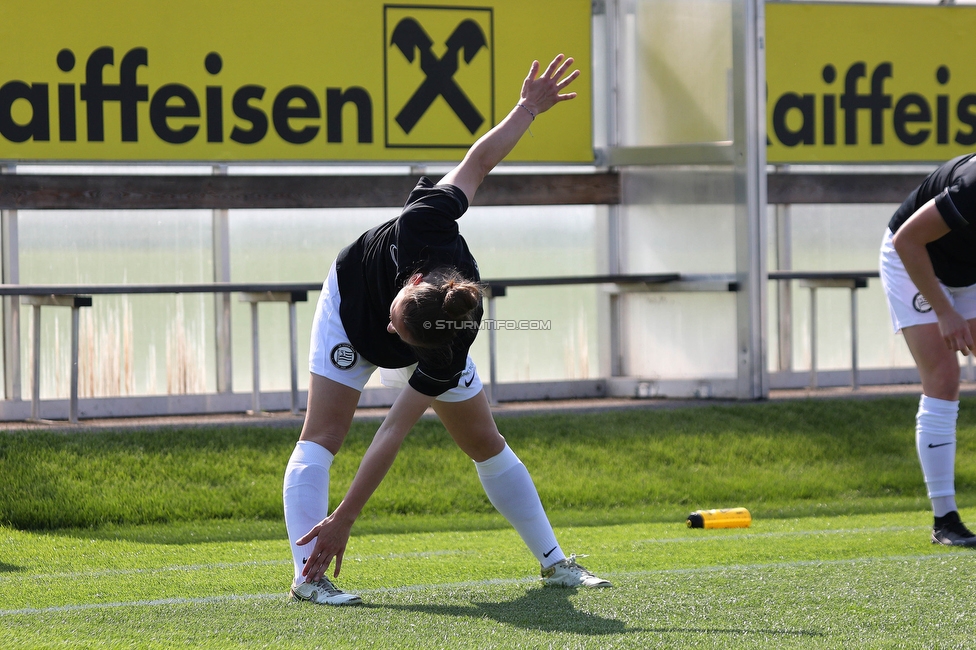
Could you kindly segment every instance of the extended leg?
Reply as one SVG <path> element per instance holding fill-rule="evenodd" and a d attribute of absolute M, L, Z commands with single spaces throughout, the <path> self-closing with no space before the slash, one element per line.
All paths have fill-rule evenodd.
<path fill-rule="evenodd" d="M 611 586 L 609 582 L 596 577 L 575 563 L 573 558 L 567 559 L 557 541 L 534 484 L 525 466 L 507 444 L 495 425 L 486 396 L 483 391 L 472 399 L 461 402 L 434 402 L 433 408 L 459 447 L 474 460 L 483 487 L 492 505 L 511 523 L 543 568 L 543 575 L 553 583 L 568 586 L 602 587 Z"/>
<path fill-rule="evenodd" d="M 293 591 L 301 587 L 298 597 L 328 604 L 352 604 L 360 602 L 359 597 L 343 593 L 324 583 L 318 587 L 303 586 L 304 578 L 301 573 L 309 546 L 298 546 L 296 541 L 308 532 L 328 515 L 330 470 L 332 462 L 347 434 L 359 399 L 360 392 L 312 373 L 309 386 L 308 406 L 302 432 L 286 468 L 283 485 L 284 516 L 292 553 L 294 570 Z"/>

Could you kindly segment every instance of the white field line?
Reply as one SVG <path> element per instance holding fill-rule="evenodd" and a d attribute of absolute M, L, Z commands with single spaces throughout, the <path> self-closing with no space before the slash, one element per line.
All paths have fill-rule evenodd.
<path fill-rule="evenodd" d="M 810 560 L 775 563 L 725 565 L 682 569 L 670 569 L 630 572 L 612 572 L 604 573 L 607 577 L 632 578 L 660 575 L 681 575 L 729 572 L 749 572 L 758 570 L 855 565 L 862 565 L 939 560 L 944 561 L 969 561 L 973 555 L 964 553 L 893 556 L 882 558 L 869 557 L 838 560 Z M 234 594 L 194 598 L 172 598 L 123 602 L 91 603 L 38 608 L 0 609 L 0 617 L 51 614 L 129 607 L 147 607 L 182 605 L 202 605 L 226 602 L 261 600 L 287 600 L 283 592 L 267 594 Z M 402 593 L 420 591 L 448 590 L 535 583 L 539 578 L 522 578 L 518 579 L 500 579 L 381 588 L 355 591 L 361 595 Z"/>
<path fill-rule="evenodd" d="M 289 559 L 276 560 L 165 566 L 153 568 L 111 569 L 90 571 L 24 575 L 0 576 L 0 584 L 30 580 L 63 580 L 157 573 L 164 572 L 182 572 L 231 569 L 264 566 L 283 566 L 292 564 Z M 886 533 L 928 529 L 926 526 L 891 526 L 884 527 L 853 529 L 833 529 L 818 531 L 792 531 L 709 535 L 703 531 L 703 537 L 683 537 L 635 540 L 633 544 L 658 544 L 681 543 L 721 542 L 728 540 L 814 536 L 844 534 Z M 400 559 L 466 555 L 474 555 L 476 551 L 441 550 L 437 551 L 377 554 L 346 557 L 346 562 L 384 559 Z"/>
<path fill-rule="evenodd" d="M 286 559 L 279 560 L 249 561 L 230 563 L 216 563 L 166 566 L 150 568 L 110 569 L 75 572 L 5 576 L 0 576 L 0 584 L 30 580 L 60 580 L 83 579 L 128 575 L 149 574 L 168 572 L 184 572 L 235 569 L 265 566 L 290 566 L 293 561 Z M 474 555 L 476 551 L 441 550 L 439 551 L 379 554 L 360 556 L 351 556 L 346 559 L 347 562 L 383 559 L 390 560 L 409 558 L 419 558 L 450 555 Z"/>
<path fill-rule="evenodd" d="M 30 580 L 60 580 L 83 579 L 128 575 L 151 574 L 165 572 L 184 572 L 233 569 L 266 566 L 291 565 L 291 560 L 270 560 L 268 561 L 250 561 L 231 563 L 219 563 L 188 565 L 180 565 L 151 568 L 113 569 L 73 572 L 9 576 L 0 577 L 0 584 Z"/>

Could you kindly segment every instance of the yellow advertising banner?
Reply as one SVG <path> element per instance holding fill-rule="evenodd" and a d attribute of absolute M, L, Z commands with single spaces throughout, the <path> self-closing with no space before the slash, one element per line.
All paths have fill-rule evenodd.
<path fill-rule="evenodd" d="M 591 0 L 460 0 L 394 4 L 370 0 L 173 0 L 135 3 L 130 0 L 4 0 L 0 7 L 0 161 L 454 161 L 517 104 L 521 84 L 534 58 L 546 65 L 559 52 L 572 56 L 583 75 L 572 87 L 580 96 L 539 119 L 507 160 L 527 162 L 592 162 L 590 56 Z"/>
<path fill-rule="evenodd" d="M 775 163 L 943 161 L 976 148 L 976 7 L 769 3 L 766 8 L 768 162 Z"/>

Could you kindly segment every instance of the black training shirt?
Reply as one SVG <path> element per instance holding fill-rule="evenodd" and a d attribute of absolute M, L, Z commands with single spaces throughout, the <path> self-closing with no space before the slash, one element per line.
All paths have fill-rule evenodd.
<path fill-rule="evenodd" d="M 352 345 L 370 363 L 383 368 L 403 368 L 419 361 L 412 351 L 398 336 L 387 331 L 391 303 L 406 281 L 416 272 L 425 273 L 440 267 L 454 267 L 468 280 L 480 281 L 477 265 L 458 229 L 457 221 L 468 208 L 467 199 L 460 189 L 451 185 L 435 185 L 428 177 L 422 177 L 410 194 L 399 217 L 372 228 L 340 252 L 335 263 L 340 296 L 340 318 Z M 449 366 L 437 368 L 420 363 L 408 382 L 414 389 L 426 395 L 437 396 L 457 386 L 465 365 L 468 351 L 477 333 L 476 329 L 459 331 L 453 346 L 453 360 Z M 481 311 L 479 307 L 476 316 L 480 322 Z"/>
<path fill-rule="evenodd" d="M 940 166 L 921 183 L 897 210 L 889 223 L 889 228 L 894 234 L 902 224 L 927 202 L 934 198 L 939 212 L 951 230 L 941 238 L 926 245 L 937 278 L 945 285 L 951 287 L 964 287 L 976 284 L 976 225 L 976 168 L 976 154 L 969 154 L 955 158 Z"/>

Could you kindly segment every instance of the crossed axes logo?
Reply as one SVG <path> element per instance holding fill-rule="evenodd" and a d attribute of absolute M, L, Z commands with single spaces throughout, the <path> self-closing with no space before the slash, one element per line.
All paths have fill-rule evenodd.
<path fill-rule="evenodd" d="M 474 20 L 466 19 L 457 26 L 445 42 L 447 49 L 443 56 L 439 58 L 433 52 L 434 41 L 414 18 L 407 17 L 399 21 L 392 33 L 390 47 L 397 47 L 409 63 L 413 63 L 418 51 L 420 58 L 420 67 L 426 77 L 394 119 L 408 135 L 437 98 L 442 97 L 472 135 L 485 122 L 484 118 L 454 79 L 460 65 L 459 55 L 463 55 L 465 63 L 469 64 L 482 48 L 487 48 L 487 41 L 481 28 Z"/>

